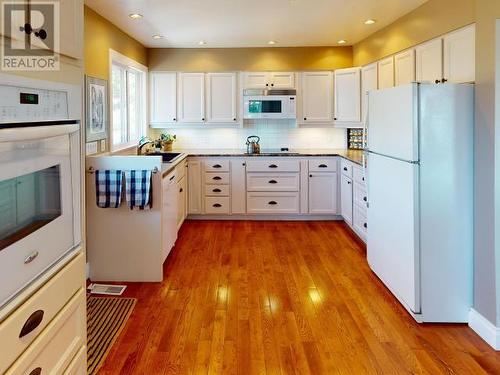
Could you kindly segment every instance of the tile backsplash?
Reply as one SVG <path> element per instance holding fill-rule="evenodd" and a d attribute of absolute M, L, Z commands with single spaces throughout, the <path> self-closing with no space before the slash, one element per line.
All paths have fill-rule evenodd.
<path fill-rule="evenodd" d="M 245 123 L 244 128 L 186 128 L 150 129 L 150 138 L 157 138 L 163 132 L 177 135 L 177 140 L 174 144 L 174 149 L 194 149 L 199 148 L 204 149 L 223 148 L 242 149 L 246 147 L 245 143 L 248 136 L 253 135 L 258 135 L 261 139 L 260 144 L 262 148 L 273 148 L 288 147 L 292 149 L 307 148 L 346 148 L 346 131 L 342 129 L 327 127 L 314 128 L 298 127 L 292 122 L 285 122 L 261 121 L 249 124 Z"/>

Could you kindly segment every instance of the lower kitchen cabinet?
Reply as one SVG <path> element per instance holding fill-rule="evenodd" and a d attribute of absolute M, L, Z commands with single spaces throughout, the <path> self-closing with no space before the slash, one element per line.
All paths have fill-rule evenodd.
<path fill-rule="evenodd" d="M 187 177 L 183 176 L 181 179 L 178 183 L 178 191 L 179 191 L 178 195 L 177 228 L 179 229 L 182 225 L 187 215 Z"/>
<path fill-rule="evenodd" d="M 188 214 L 202 214 L 202 168 L 200 160 L 193 160 L 189 159 L 187 163 L 187 172 L 188 194 L 187 192 L 188 200 Z"/>
<path fill-rule="evenodd" d="M 341 214 L 345 221 L 351 226 L 353 222 L 353 188 L 352 179 L 342 173 L 341 178 Z"/>
<path fill-rule="evenodd" d="M 337 193 L 337 186 L 338 184 L 336 172 L 311 172 L 309 175 L 309 214 L 331 214 L 333 215 L 338 213 L 337 200 L 338 200 Z"/>
<path fill-rule="evenodd" d="M 161 227 L 162 255 L 163 255 L 162 259 L 164 262 L 173 247 L 177 238 L 178 220 L 178 200 L 179 194 L 178 185 L 176 181 L 176 172 L 174 171 L 162 178 L 162 203 L 161 220 L 162 224 Z"/>
<path fill-rule="evenodd" d="M 231 214 L 246 214 L 246 163 L 245 158 L 231 158 L 230 162 L 231 178 L 231 188 L 230 192 L 231 200 Z"/>

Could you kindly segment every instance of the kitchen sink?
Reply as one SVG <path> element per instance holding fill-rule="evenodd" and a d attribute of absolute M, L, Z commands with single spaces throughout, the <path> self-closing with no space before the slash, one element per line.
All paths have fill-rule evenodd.
<path fill-rule="evenodd" d="M 181 155 L 182 155 L 182 153 L 170 152 L 156 152 L 152 153 L 144 154 L 147 156 L 161 156 L 162 158 L 162 162 L 169 163 L 167 162 L 172 162 Z"/>

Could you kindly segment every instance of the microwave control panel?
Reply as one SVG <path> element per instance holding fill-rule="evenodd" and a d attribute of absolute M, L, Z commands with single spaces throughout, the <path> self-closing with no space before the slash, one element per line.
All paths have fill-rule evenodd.
<path fill-rule="evenodd" d="M 19 122 L 30 122 L 68 119 L 68 92 L 33 88 L 29 88 L 5 85 L 0 85 L 0 96 L 2 99 L 0 103 L 0 123 Z"/>

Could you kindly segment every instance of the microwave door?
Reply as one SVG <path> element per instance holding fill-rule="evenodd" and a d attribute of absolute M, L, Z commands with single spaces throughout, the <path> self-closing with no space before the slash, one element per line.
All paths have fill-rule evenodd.
<path fill-rule="evenodd" d="M 0 306 L 28 283 L 42 273 L 70 250 L 74 245 L 72 188 L 71 167 L 68 137 L 55 137 L 53 138 L 29 143 L 27 147 L 17 149 L 15 142 L 9 144 L 14 147 L 6 152 L 0 152 L 1 166 L 0 174 Z"/>

